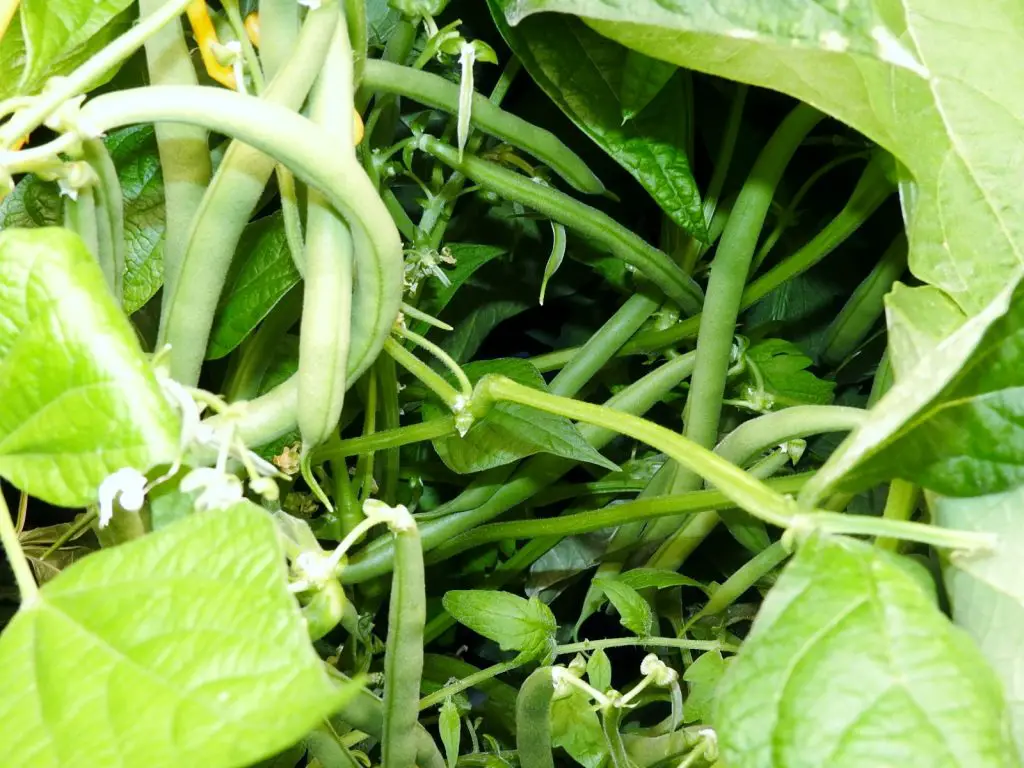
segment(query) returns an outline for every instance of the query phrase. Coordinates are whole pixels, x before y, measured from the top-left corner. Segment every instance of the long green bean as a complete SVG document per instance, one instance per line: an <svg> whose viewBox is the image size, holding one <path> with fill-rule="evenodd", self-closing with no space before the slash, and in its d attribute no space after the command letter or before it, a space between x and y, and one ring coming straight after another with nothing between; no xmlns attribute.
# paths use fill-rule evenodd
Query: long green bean
<svg viewBox="0 0 1024 768"><path fill-rule="evenodd" d="M503 110L486 97L474 92L471 113L471 125L527 152L550 167L578 191L591 194L601 194L606 190L601 182L579 157L553 134ZM379 60L371 60L366 63L363 86L375 90L400 95L453 114L458 112L459 86L441 77L417 69Z"/></svg>
<svg viewBox="0 0 1024 768"><path fill-rule="evenodd" d="M126 244L124 226L124 212L122 192L116 168L103 142L97 138L83 141L83 157L90 164L98 179L94 192L96 205L97 227L100 252L108 252L113 274L112 289L115 298L120 302L123 296L123 284L126 265Z"/></svg>
<svg viewBox="0 0 1024 768"><path fill-rule="evenodd" d="M531 674L523 684L517 697L516 708L516 744L521 768L554 768L554 761L551 743L551 702L554 690L552 667L542 667Z"/></svg>
<svg viewBox="0 0 1024 768"><path fill-rule="evenodd" d="M419 139L419 147L482 186L511 201L520 203L599 242L615 255L644 274L685 312L694 314L700 311L703 301L703 293L697 284L662 252L650 245L603 213L549 187L476 156L466 155L460 160L456 149L424 133Z"/></svg>

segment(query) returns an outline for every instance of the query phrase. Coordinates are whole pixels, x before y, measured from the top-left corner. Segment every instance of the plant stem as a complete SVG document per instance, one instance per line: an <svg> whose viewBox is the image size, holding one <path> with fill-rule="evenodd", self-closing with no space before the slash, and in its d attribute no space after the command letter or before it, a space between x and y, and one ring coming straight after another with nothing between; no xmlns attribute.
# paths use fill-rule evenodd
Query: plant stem
<svg viewBox="0 0 1024 768"><path fill-rule="evenodd" d="M724 582L716 588L705 606L686 623L684 632L703 617L719 613L734 603L737 599L787 558L790 554L780 541L774 543L754 556L736 571Z"/></svg>
<svg viewBox="0 0 1024 768"><path fill-rule="evenodd" d="M29 608L38 598L39 589L34 577L29 563L22 550L18 536L5 499L0 491L0 540L15 578L21 597L21 609Z"/></svg>
<svg viewBox="0 0 1024 768"><path fill-rule="evenodd" d="M397 448L402 446L445 437L455 434L454 418L450 416L444 416L419 423L381 431L373 434L326 444L314 451L314 461L336 461L351 456Z"/></svg>
<svg viewBox="0 0 1024 768"><path fill-rule="evenodd" d="M439 397L450 409L455 410L464 397L442 377L403 346L393 339L389 338L385 341L384 350L398 363Z"/></svg>
<svg viewBox="0 0 1024 768"><path fill-rule="evenodd" d="M805 525L823 533L884 537L915 542L938 548L960 549L970 552L984 552L993 550L998 542L998 536L990 533L948 529L914 522L858 515L830 512L817 511L795 516L792 521L795 530Z"/></svg>
<svg viewBox="0 0 1024 768"><path fill-rule="evenodd" d="M920 489L912 483L898 478L891 481L882 517L886 519L904 521L909 520L915 511L920 494ZM883 537L876 540L876 546L892 551L897 551L899 542L895 539L890 537Z"/></svg>
<svg viewBox="0 0 1024 768"><path fill-rule="evenodd" d="M504 673L522 666L526 662L512 661L499 663L486 668L459 680L421 699L418 705L421 711L441 703L447 698Z"/></svg>
<svg viewBox="0 0 1024 768"><path fill-rule="evenodd" d="M709 651L720 650L730 652L736 652L737 648L715 641L707 641L691 640L683 638L659 637L627 637L598 640L584 640L579 642L560 645L556 647L554 652L556 656L621 647L666 647L692 650Z"/></svg>
<svg viewBox="0 0 1024 768"><path fill-rule="evenodd" d="M462 396L468 399L472 396L472 384L459 364L437 345L399 323L396 327L396 333L403 338L407 339L428 352L444 365L452 374L459 386Z"/></svg>
<svg viewBox="0 0 1024 768"><path fill-rule="evenodd" d="M60 535L40 557L39 560L44 560L56 552L67 543L75 538L91 525L95 521L98 516L98 510L94 509L83 514L81 518L70 526L64 533Z"/></svg>
<svg viewBox="0 0 1024 768"><path fill-rule="evenodd" d="M743 423L723 439L716 448L715 452L732 463L741 466L767 449L795 439L808 437L819 434L856 429L867 418L867 411L859 408L831 406L807 405L792 407L760 416Z"/></svg>

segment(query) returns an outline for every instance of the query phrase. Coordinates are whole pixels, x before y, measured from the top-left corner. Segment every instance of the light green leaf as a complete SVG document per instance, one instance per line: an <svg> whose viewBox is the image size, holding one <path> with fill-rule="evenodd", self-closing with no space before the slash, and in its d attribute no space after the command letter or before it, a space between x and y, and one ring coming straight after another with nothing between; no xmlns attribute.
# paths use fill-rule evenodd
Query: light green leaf
<svg viewBox="0 0 1024 768"><path fill-rule="evenodd" d="M721 7L691 0L608 0L531 0L507 3L517 17L540 10L582 13L599 32L642 52L686 67L788 93L851 125L896 155L916 179L916 201L909 201L910 268L917 277L948 292L969 315L981 310L1006 284L1024 262L1024 224L1011 214L1024 170L1024 158L1010 149L1024 142L1024 73L1004 65L1013 59L1024 31L1024 21L1014 3L951 3L945 0L878 0L850 0L838 14L839 2L779 4L773 0L750 0L729 5L730 14L718 15Z"/></svg>
<svg viewBox="0 0 1024 768"><path fill-rule="evenodd" d="M897 380L908 376L911 370L943 340L960 327L966 318L958 306L942 291L932 286L909 287L897 282L884 299L888 332L890 358Z"/></svg>
<svg viewBox="0 0 1024 768"><path fill-rule="evenodd" d="M708 236L698 187L693 177L685 146L688 115L681 114L685 101L679 79L670 80L639 114L624 124L621 96L628 55L627 49L605 39L571 16L552 15L526 20L514 27L508 26L501 12L502 0L488 0L492 15L503 37L539 86L572 121L636 179L674 221L698 239L707 240Z"/></svg>
<svg viewBox="0 0 1024 768"><path fill-rule="evenodd" d="M782 339L766 339L751 346L746 353L748 365L757 369L763 381L764 389L775 409L806 404L826 405L832 402L835 383L822 380L806 369L813 364L813 360L804 354L797 345ZM748 387L757 388L756 378L752 374L748 379Z"/></svg>
<svg viewBox="0 0 1024 768"><path fill-rule="evenodd" d="M730 664L718 690L713 723L719 735L723 761L733 768L803 767L860 768L867 765L946 766L961 768L1011 768L1020 764L1008 729L1008 716L999 683L968 636L950 623L894 556L862 542L841 538L813 537L803 544L769 593L736 659Z"/></svg>
<svg viewBox="0 0 1024 768"><path fill-rule="evenodd" d="M1013 721L1013 732L1019 750L1024 751L1024 657L1020 652L1020 638L1024 636L1024 562L1021 557L1024 546L1024 527L1020 524L1024 513L1024 489L1019 488L1006 493L970 499L937 498L930 503L937 523L950 528L995 533L1000 539L993 553L966 558L948 558L944 564L943 575L955 622L970 634L1001 680Z"/></svg>
<svg viewBox="0 0 1024 768"><path fill-rule="evenodd" d="M0 100L18 94L36 94L50 77L67 74L126 30L131 22L128 13L122 13L131 6L130 0L97 0L90 2L75 0L22 0L20 7L20 25L15 18L0 42L0 61L6 76L0 83ZM14 74L21 71L20 81Z"/></svg>
<svg viewBox="0 0 1024 768"><path fill-rule="evenodd" d="M687 667L682 678L687 684L687 696L685 700L683 720L687 723L706 722L710 720L717 688L726 670L726 665L721 652L716 650L703 653L699 658Z"/></svg>
<svg viewBox="0 0 1024 768"><path fill-rule="evenodd" d="M59 506L82 506L95 502L100 482L113 471L127 466L141 470L172 461L178 450L178 418L163 397L127 321L109 293L101 271L78 237L60 228L4 230L0 235L0 370L0 403L0 474L27 493Z"/></svg>
<svg viewBox="0 0 1024 768"><path fill-rule="evenodd" d="M647 56L639 52L630 50L627 54L620 91L620 100L622 104L622 114L623 122L633 119L655 98L668 83L677 69L675 65Z"/></svg>
<svg viewBox="0 0 1024 768"><path fill-rule="evenodd" d="M235 259L215 315L207 352L207 359L219 359L234 350L270 312L286 293L299 282L300 277L294 265L287 242L281 213L275 213L246 226L238 245Z"/></svg>
<svg viewBox="0 0 1024 768"><path fill-rule="evenodd" d="M814 500L829 488L860 489L884 479L898 477L950 496L971 496L1004 491L1024 483L1024 426L1019 417L1021 330L1024 326L1024 284L1011 293L1009 288L980 314L973 317L933 349L886 393L870 412L867 419L840 446L804 490L801 499Z"/></svg>
<svg viewBox="0 0 1024 768"><path fill-rule="evenodd" d="M551 747L564 749L574 761L585 768L600 768L606 761L608 754L599 718L586 694L578 689L572 687L570 695L564 698L553 698L551 704Z"/></svg>
<svg viewBox="0 0 1024 768"><path fill-rule="evenodd" d="M440 708L438 721L439 731L444 748L448 768L454 768L459 756L461 737L461 719L459 710L452 698L447 698Z"/></svg>
<svg viewBox="0 0 1024 768"><path fill-rule="evenodd" d="M707 587L700 582L673 571L653 568L635 568L619 574L617 580L638 591L652 588L659 589L677 586L687 586L699 589L707 594Z"/></svg>
<svg viewBox="0 0 1024 768"><path fill-rule="evenodd" d="M557 622L549 607L535 597L528 600L507 592L484 590L454 590L446 593L443 599L444 608L455 620L477 633L498 643L502 650L519 650L528 658L539 659L548 653L555 642L554 635L557 630Z"/></svg>
<svg viewBox="0 0 1024 768"><path fill-rule="evenodd" d="M224 511L192 516L160 532L89 556L41 588L38 598L22 607L0 637L0 716L5 724L4 763L8 765L143 765L153 768L198 765L211 767L248 765L289 746L346 700L347 692L333 683L309 643L299 608L288 590L284 561L270 517L247 501Z"/></svg>
<svg viewBox="0 0 1024 768"><path fill-rule="evenodd" d="M592 583L596 587L602 590L620 615L620 621L622 625L640 637L650 636L653 631L655 620L654 614L648 602L642 597L638 591L619 579L605 578L595 578Z"/></svg>
<svg viewBox="0 0 1024 768"><path fill-rule="evenodd" d="M609 658L604 650L599 648L592 653L587 663L587 675L589 684L598 691L604 692L611 688L612 680L612 670Z"/></svg>
<svg viewBox="0 0 1024 768"><path fill-rule="evenodd" d="M126 268L123 279L124 311L131 314L145 304L161 287L163 279L162 251L165 226L163 184L154 132L151 126L133 126L111 133L104 141L116 168L123 195L124 223L127 249ZM62 203L56 183L43 181L31 174L24 177L9 196L0 202L0 230L16 227L30 228L60 225L62 221Z"/></svg>
<svg viewBox="0 0 1024 768"><path fill-rule="evenodd" d="M592 463L614 471L619 468L589 444L570 420L517 404L503 402L495 405L485 417L474 423L465 436L453 436L434 440L433 444L441 460L453 471L464 474L481 471L510 463L534 454L546 452L576 461ZM536 389L546 390L543 377L531 363L523 359L508 358L470 363L463 368L472 383L489 374L499 374ZM436 403L424 403L423 416L427 420L444 416L445 410Z"/></svg>
<svg viewBox="0 0 1024 768"><path fill-rule="evenodd" d="M563 262L566 250L566 231L564 226L555 222L551 222L552 236L552 249L545 266L540 287L539 304L543 305L548 283L558 270Z"/></svg>

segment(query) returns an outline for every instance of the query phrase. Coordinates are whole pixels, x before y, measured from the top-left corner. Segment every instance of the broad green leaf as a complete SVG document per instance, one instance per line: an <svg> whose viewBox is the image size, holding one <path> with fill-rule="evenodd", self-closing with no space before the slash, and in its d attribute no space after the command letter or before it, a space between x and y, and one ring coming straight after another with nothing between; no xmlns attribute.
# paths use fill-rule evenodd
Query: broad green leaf
<svg viewBox="0 0 1024 768"><path fill-rule="evenodd" d="M773 408L780 408L806 404L826 405L832 402L835 383L822 380L806 369L813 364L812 359L804 354L798 346L782 339L766 339L751 346L746 352L747 364L760 375L760 382L753 370L747 380L752 396L766 395ZM757 391L763 381L764 393Z"/></svg>
<svg viewBox="0 0 1024 768"><path fill-rule="evenodd" d="M4 723L4 765L69 766L73 765L226 766L248 765L289 746L346 700L347 691L333 683L310 645L299 607L288 590L284 560L271 519L255 505L245 502L226 510L192 516L164 530L87 557L42 587L37 598L22 607L0 637L0 716Z"/></svg>
<svg viewBox="0 0 1024 768"><path fill-rule="evenodd" d="M870 412L868 418L843 443L804 490L805 499L818 498L826 488L861 489L881 480L899 477L949 496L973 496L1004 491L1024 483L1024 434L1019 417L1021 330L1024 326L1024 284L1011 293L1009 289L932 350L887 392Z"/></svg>
<svg viewBox="0 0 1024 768"><path fill-rule="evenodd" d="M683 720L687 723L706 722L710 720L717 688L726 670L726 664L720 651L707 651L684 670L683 679L687 686L687 695L685 700Z"/></svg>
<svg viewBox="0 0 1024 768"><path fill-rule="evenodd" d="M563 698L552 697L551 706L551 741L552 747L564 749L574 761L585 768L601 768L607 759L608 753L600 721L587 695L578 689L572 688L570 694Z"/></svg>
<svg viewBox="0 0 1024 768"><path fill-rule="evenodd" d="M270 312L286 293L299 282L300 277L294 265L287 243L281 213L276 213L252 223L244 230L236 251L236 257L216 312L207 352L207 359L219 359L234 350Z"/></svg>
<svg viewBox="0 0 1024 768"><path fill-rule="evenodd" d="M154 132L151 126L133 126L112 132L104 141L117 170L123 197L125 234L127 250L126 268L123 280L123 304L125 312L131 314L145 304L161 287L163 278L162 250L165 226L163 184ZM56 183L43 181L31 174L23 178L8 197L0 202L0 230L15 227L38 227L60 225L62 221L62 202Z"/></svg>
<svg viewBox="0 0 1024 768"><path fill-rule="evenodd" d="M884 299L888 332L888 342L891 360L897 380L909 375L911 370L941 342L963 324L966 318L958 306L942 291L932 286L909 287L897 282Z"/></svg>
<svg viewBox="0 0 1024 768"><path fill-rule="evenodd" d="M459 321L454 331L445 335L441 343L442 348L458 362L463 363L473 358L484 341L495 328L503 322L522 313L530 307L527 303L516 300L498 300L478 305Z"/></svg>
<svg viewBox="0 0 1024 768"><path fill-rule="evenodd" d="M605 691L611 688L612 680L612 671L610 661L604 650L599 648L592 653L587 663L587 675L589 684L598 691Z"/></svg>
<svg viewBox="0 0 1024 768"><path fill-rule="evenodd" d="M1019 488L1006 493L970 499L937 498L930 503L937 523L946 527L994 533L1000 538L994 553L972 557L948 558L944 564L943 575L952 608L953 620L970 634L1001 680L1013 720L1013 731L1019 750L1024 751L1024 659L1020 652L1020 639L1024 634L1024 564L1020 555L1024 548L1024 528L1021 524L1024 513L1024 490Z"/></svg>
<svg viewBox="0 0 1024 768"><path fill-rule="evenodd" d="M1007 713L999 683L968 636L948 620L893 555L852 539L813 537L802 545L769 593L739 653L720 682L712 721L719 735L723 761L732 768L804 767L861 768L868 765L953 766L960 768L1009 768L1020 765L1009 731Z"/></svg>
<svg viewBox="0 0 1024 768"><path fill-rule="evenodd" d="M653 568L635 568L619 574L617 580L638 591L652 588L659 589L677 586L684 586L693 587L707 593L707 587L700 582L673 571Z"/></svg>
<svg viewBox="0 0 1024 768"><path fill-rule="evenodd" d="M668 83L677 70L676 66L632 50L627 53L620 90L620 100L622 104L622 116L623 122L633 119L655 98Z"/></svg>
<svg viewBox="0 0 1024 768"><path fill-rule="evenodd" d="M462 474L476 472L511 463L534 454L545 452L582 462L593 463L614 471L619 469L589 444L570 420L517 404L503 402L495 405L485 417L474 423L465 436L454 435L432 441L441 461L452 470ZM487 374L501 374L525 385L544 390L546 386L542 376L533 365L526 360L508 358L471 363L462 368L473 384ZM423 416L427 420L443 416L445 411L442 406L432 403L424 403Z"/></svg>
<svg viewBox="0 0 1024 768"><path fill-rule="evenodd" d="M649 603L642 597L638 591L619 579L605 578L595 578L593 582L594 586L602 590L620 615L620 621L622 625L640 637L651 636L655 623L655 616Z"/></svg>
<svg viewBox="0 0 1024 768"><path fill-rule="evenodd" d="M0 100L18 94L30 95L39 92L50 77L67 74L125 31L131 23L128 13L122 13L131 6L130 0L95 0L91 2L76 0L23 0L20 4L20 24L14 20L0 42L0 60L5 76L0 83Z"/></svg>
<svg viewBox="0 0 1024 768"><path fill-rule="evenodd" d="M448 286L436 279L426 281L422 309L430 314L438 315L448 304L462 285L471 280L476 271L494 259L506 253L505 249L496 246L461 243L454 243L446 246L455 262L453 266L444 270L448 282Z"/></svg>
<svg viewBox="0 0 1024 768"><path fill-rule="evenodd" d="M507 592L483 590L454 590L446 593L443 599L444 608L455 620L477 633L499 644L501 650L518 650L525 658L538 659L546 655L553 646L557 623L549 607L535 597L528 600Z"/></svg>
<svg viewBox="0 0 1024 768"><path fill-rule="evenodd" d="M127 466L141 470L172 461L178 451L178 418L162 396L130 326L108 291L101 271L78 237L61 228L19 229L0 231L0 385L0 474L31 495L60 506L82 506L95 502L100 482L113 471Z"/></svg>
<svg viewBox="0 0 1024 768"><path fill-rule="evenodd" d="M1016 4L1003 2L951 3L946 0L856 0L831 2L779 4L773 0L749 0L732 4L723 16L720 6L689 0L531 0L507 3L515 17L542 10L583 14L599 32L632 48L682 66L788 93L851 125L899 157L916 180L917 195L909 210L910 268L917 277L948 292L969 315L980 311L1005 285L1021 266L1024 249L1024 222L1008 212L1015 209L1024 158L1011 150L1024 140L1024 70L1005 65L1014 59L1024 27Z"/></svg>
<svg viewBox="0 0 1024 768"><path fill-rule="evenodd" d="M621 96L628 55L627 49L602 37L572 16L550 15L524 21L513 28L506 23L501 10L503 0L488 0L495 21L503 37L539 86L571 120L636 179L674 221L698 239L707 240L708 236L699 193L686 153L685 144L688 115L683 113L685 101L678 78L669 81L638 115L624 124Z"/></svg>

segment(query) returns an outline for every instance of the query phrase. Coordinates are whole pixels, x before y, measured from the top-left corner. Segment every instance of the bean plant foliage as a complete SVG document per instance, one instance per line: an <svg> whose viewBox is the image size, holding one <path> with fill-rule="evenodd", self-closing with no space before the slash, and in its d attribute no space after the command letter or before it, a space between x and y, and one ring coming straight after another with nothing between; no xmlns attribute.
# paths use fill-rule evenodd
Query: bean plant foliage
<svg viewBox="0 0 1024 768"><path fill-rule="evenodd" d="M0 0L0 537L7 562L0 575L0 765L43 766L769 768L892 766L1014 768L1024 756L1024 570L1024 444L1021 365L1024 139L1024 17L1012 2L926 0L438 0Z"/></svg>

